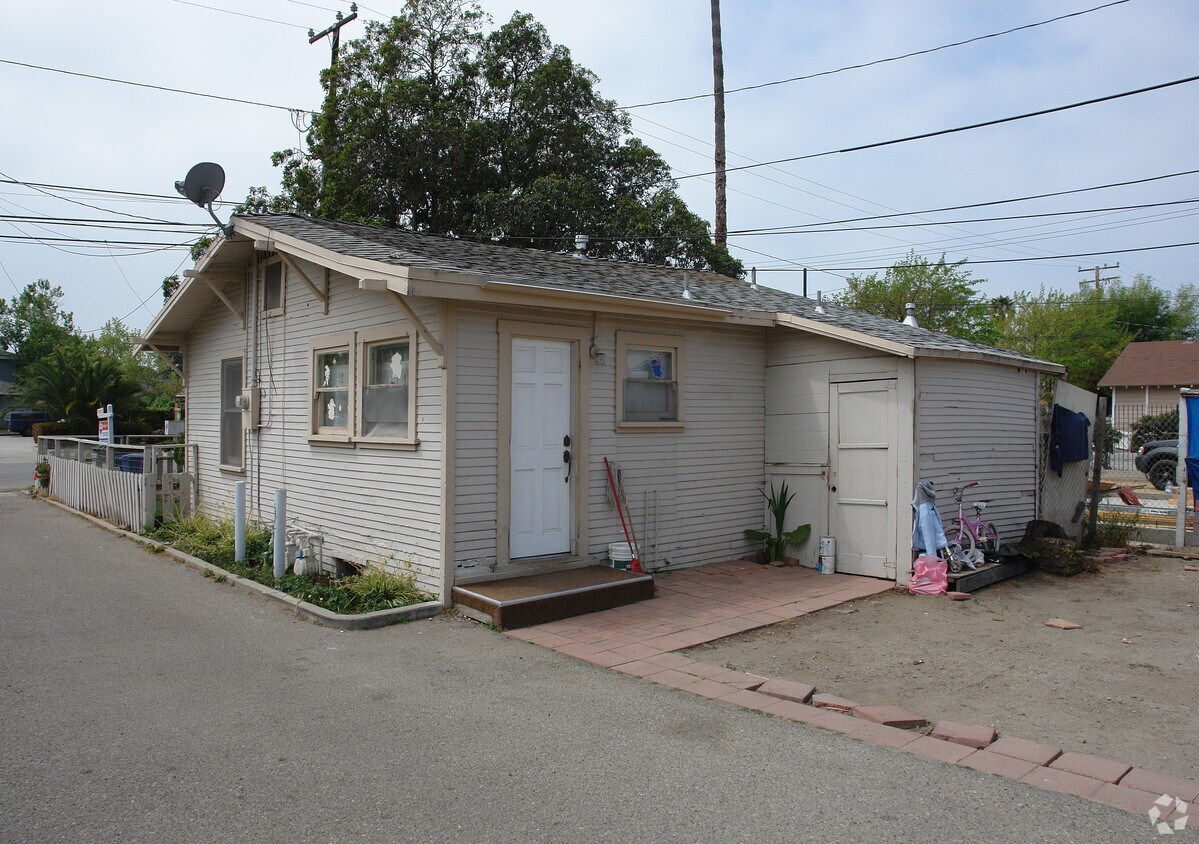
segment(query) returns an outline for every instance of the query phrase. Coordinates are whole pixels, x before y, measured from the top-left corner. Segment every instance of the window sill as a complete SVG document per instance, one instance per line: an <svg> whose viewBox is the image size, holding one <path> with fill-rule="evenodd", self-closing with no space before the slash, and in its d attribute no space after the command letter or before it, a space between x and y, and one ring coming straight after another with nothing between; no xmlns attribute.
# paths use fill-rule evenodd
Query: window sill
<svg viewBox="0 0 1199 844"><path fill-rule="evenodd" d="M619 433L649 433L660 432L664 433L684 431L686 426L684 422L661 422L657 423L643 422L616 422L615 431Z"/></svg>
<svg viewBox="0 0 1199 844"><path fill-rule="evenodd" d="M246 471L244 466L232 466L219 463L218 468L220 472L232 474L244 475Z"/></svg>
<svg viewBox="0 0 1199 844"><path fill-rule="evenodd" d="M332 434L309 434L306 438L310 444L321 445L328 445L353 446L352 438L347 434L336 435Z"/></svg>
<svg viewBox="0 0 1199 844"><path fill-rule="evenodd" d="M420 444L420 440L403 440L395 439L391 440L381 439L359 438L353 441L359 446L363 448L367 448L391 450L400 450L413 451L417 450Z"/></svg>
<svg viewBox="0 0 1199 844"><path fill-rule="evenodd" d="M264 309L260 311L260 315L265 318L269 318L273 317L282 316L286 313L284 308L275 308L268 310Z"/></svg>

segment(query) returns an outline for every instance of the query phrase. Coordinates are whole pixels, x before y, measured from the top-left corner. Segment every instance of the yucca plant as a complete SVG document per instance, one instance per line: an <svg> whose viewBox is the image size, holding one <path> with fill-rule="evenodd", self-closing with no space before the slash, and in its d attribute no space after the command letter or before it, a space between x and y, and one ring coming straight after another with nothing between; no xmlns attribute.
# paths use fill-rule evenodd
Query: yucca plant
<svg viewBox="0 0 1199 844"><path fill-rule="evenodd" d="M763 542L768 563L780 560L789 546L800 545L807 540L811 532L811 524L803 524L788 532L785 528L787 510L795 496L785 481L777 488L772 484L769 496L764 490L758 490L766 499L774 522L775 532L750 529L744 531L745 537L752 541Z"/></svg>

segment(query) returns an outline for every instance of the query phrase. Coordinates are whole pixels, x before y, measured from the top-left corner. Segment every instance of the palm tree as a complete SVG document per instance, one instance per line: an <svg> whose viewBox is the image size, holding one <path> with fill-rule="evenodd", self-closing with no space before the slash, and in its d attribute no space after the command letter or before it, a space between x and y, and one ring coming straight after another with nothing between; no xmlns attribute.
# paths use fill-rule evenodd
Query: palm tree
<svg viewBox="0 0 1199 844"><path fill-rule="evenodd" d="M96 409L111 403L121 419L128 419L140 410L142 402L141 388L125 375L118 361L86 346L57 348L46 356L30 365L23 374L21 390L23 399L32 407L48 413L52 418L65 420L71 426L81 426L94 421Z"/></svg>

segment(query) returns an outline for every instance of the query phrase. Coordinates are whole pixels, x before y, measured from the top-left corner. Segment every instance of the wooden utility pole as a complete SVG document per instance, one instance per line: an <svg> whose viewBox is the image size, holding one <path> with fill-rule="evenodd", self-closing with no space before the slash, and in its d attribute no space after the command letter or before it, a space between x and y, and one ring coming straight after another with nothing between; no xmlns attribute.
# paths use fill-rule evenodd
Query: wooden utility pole
<svg viewBox="0 0 1199 844"><path fill-rule="evenodd" d="M1113 281L1118 279L1118 277L1110 277L1100 278L1101 271L1111 269L1117 269L1120 265L1117 263L1113 265L1097 265L1091 268L1079 267L1077 272L1084 273L1094 272L1093 284L1096 290L1099 291L1101 282ZM1092 282L1089 280L1079 282L1080 288L1084 287Z"/></svg>
<svg viewBox="0 0 1199 844"><path fill-rule="evenodd" d="M711 0L711 21L713 52L715 146L715 207L714 240L716 245L725 246L727 242L727 189L725 134L724 72L719 0Z"/></svg>
<svg viewBox="0 0 1199 844"><path fill-rule="evenodd" d="M344 17L340 11L335 13L335 23L318 33L310 28L308 32L310 45L327 36L331 36L331 50L329 100L332 107L329 111L331 118L326 130L326 147L331 151L335 150L337 145L337 120L336 109L337 79L335 71L339 55L340 37L340 28L357 18L357 3L351 3L349 16ZM326 212L324 208L326 176L325 169L322 166L320 182L319 199L322 213Z"/></svg>

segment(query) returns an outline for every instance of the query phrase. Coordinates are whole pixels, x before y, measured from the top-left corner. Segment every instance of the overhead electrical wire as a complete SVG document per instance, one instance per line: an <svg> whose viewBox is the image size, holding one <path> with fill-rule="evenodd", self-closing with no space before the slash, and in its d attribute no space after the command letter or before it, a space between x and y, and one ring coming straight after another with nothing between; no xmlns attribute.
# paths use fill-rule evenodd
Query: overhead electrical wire
<svg viewBox="0 0 1199 844"><path fill-rule="evenodd" d="M1070 110L1186 84L1199 80L1199 74L1189 77L1068 104L946 129L935 130L898 138L795 156L759 163L726 168L725 172L733 172L839 154L868 150L1003 124ZM716 170L671 177L676 181L701 176L715 175Z"/></svg>
<svg viewBox="0 0 1199 844"><path fill-rule="evenodd" d="M723 90L725 95L817 78L928 54L1042 26L1059 21L1087 14L1129 2L1129 0L1115 0L1098 6L1044 20L937 46L899 55L783 79L733 88ZM712 92L698 94L622 106L617 108L628 110L714 97Z"/></svg>
<svg viewBox="0 0 1199 844"><path fill-rule="evenodd" d="M198 3L191 0L174 0L174 2L184 5L227 14L280 25L307 31L310 27L302 25L254 15L223 8Z"/></svg>
<svg viewBox="0 0 1199 844"><path fill-rule="evenodd" d="M1127 254L1199 246L1199 241L1193 241L1144 247L1082 252L1042 257L968 260L951 262L955 265L969 265L1034 262L1043 260L1090 257ZM807 267L811 271L825 271L834 270L844 272L875 271L892 269L891 264L882 266L820 267ZM797 268L759 268L758 272L799 272Z"/></svg>
<svg viewBox="0 0 1199 844"><path fill-rule="evenodd" d="M299 112L311 114L318 113L309 109L302 109L275 104L189 90L86 73L7 59L0 59L0 63L48 72L129 86L235 103L286 111L290 113Z"/></svg>

